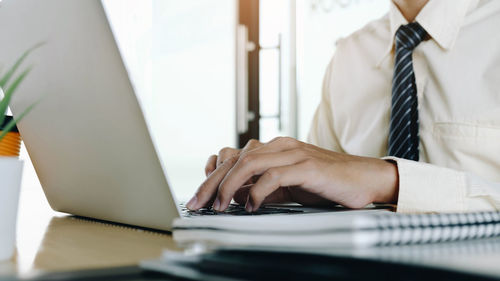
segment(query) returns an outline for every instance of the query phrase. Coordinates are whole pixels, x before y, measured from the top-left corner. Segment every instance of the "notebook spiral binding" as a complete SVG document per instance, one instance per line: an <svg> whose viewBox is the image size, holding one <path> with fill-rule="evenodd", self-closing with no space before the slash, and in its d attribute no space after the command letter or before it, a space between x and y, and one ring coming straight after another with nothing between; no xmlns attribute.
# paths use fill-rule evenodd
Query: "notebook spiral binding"
<svg viewBox="0 0 500 281"><path fill-rule="evenodd" d="M383 246L413 244L418 244L462 240L500 236L500 212L493 212L455 213L431 214L410 214L376 215L377 227L376 232L378 236L378 246Z"/></svg>

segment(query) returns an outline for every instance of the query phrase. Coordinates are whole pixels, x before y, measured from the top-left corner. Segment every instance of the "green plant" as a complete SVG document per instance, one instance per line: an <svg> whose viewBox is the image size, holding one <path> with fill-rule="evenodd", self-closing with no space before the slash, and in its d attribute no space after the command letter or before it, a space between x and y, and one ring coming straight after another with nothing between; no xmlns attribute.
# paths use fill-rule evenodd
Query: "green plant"
<svg viewBox="0 0 500 281"><path fill-rule="evenodd" d="M9 84L9 82L23 62L29 55L32 51L43 45L43 43L39 43L24 52L17 60L14 64L0 79L0 90L5 94L0 102L0 124L3 124L5 120L5 116L12 97L14 93L21 83L24 80L31 70L31 66L23 71ZM7 124L2 128L2 132L0 134L0 140L2 140L5 135L13 129L17 122L21 120L27 114L32 110L36 103L29 106L20 114L14 118Z"/></svg>

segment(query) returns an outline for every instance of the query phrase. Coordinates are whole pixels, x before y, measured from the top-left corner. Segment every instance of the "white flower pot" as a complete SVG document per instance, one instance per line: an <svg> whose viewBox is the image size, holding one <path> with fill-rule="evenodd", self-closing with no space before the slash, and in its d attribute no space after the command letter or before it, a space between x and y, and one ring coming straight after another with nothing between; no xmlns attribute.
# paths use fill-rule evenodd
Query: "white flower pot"
<svg viewBox="0 0 500 281"><path fill-rule="evenodd" d="M0 261L9 259L13 256L15 248L16 227L21 180L22 176L23 163L24 162L15 157L0 157Z"/></svg>

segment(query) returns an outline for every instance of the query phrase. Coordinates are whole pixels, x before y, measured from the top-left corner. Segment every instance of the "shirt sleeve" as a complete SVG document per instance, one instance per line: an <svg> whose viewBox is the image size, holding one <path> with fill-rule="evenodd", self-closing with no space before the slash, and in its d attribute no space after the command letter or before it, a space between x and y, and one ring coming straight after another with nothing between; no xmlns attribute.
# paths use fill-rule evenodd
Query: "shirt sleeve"
<svg viewBox="0 0 500 281"><path fill-rule="evenodd" d="M442 167L426 163L412 161L394 157L385 157L382 159L395 161L397 163L399 176L399 191L397 207L397 212L406 213L449 212L463 212L486 211L500 210L500 183L491 182L470 173Z"/></svg>
<svg viewBox="0 0 500 281"><path fill-rule="evenodd" d="M333 128L333 118L331 100L331 86L333 66L335 58L334 56L328 66L323 80L322 93L321 101L316 110L310 128L307 140L310 143L326 149L339 152L343 152Z"/></svg>

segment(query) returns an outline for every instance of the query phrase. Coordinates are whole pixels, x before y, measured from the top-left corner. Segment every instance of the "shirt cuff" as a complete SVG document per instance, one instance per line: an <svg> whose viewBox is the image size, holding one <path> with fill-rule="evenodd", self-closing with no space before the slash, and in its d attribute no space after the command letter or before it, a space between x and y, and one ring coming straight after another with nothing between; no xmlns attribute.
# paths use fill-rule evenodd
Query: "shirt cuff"
<svg viewBox="0 0 500 281"><path fill-rule="evenodd" d="M385 157L381 159L395 161L398 167L399 181L399 191L397 207L397 212L404 213L454 212L463 212L468 211L464 203L467 189L465 173L458 171L433 165L427 163L419 162L393 157Z"/></svg>

